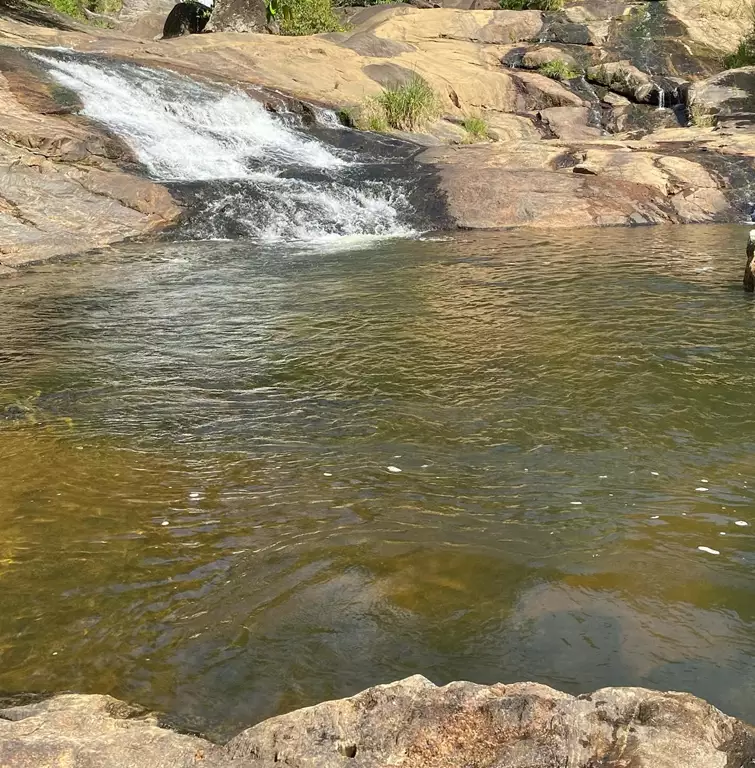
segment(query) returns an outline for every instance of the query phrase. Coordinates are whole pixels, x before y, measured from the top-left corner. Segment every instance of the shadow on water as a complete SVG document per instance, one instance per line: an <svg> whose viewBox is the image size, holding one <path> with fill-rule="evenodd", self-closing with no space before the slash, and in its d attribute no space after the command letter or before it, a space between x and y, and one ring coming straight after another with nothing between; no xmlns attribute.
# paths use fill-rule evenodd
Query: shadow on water
<svg viewBox="0 0 755 768"><path fill-rule="evenodd" d="M365 239L354 245L270 246L250 242L138 245L39 269L2 284L3 404L16 404L0 427L0 691L102 691L168 712L173 722L222 738L261 718L417 672L439 683L462 678L485 682L531 679L577 693L619 683L689 690L752 722L754 501L749 479L755 422L750 408L753 367L748 341L755 307L740 289L743 229L729 226L570 232L465 233L421 241Z"/></svg>

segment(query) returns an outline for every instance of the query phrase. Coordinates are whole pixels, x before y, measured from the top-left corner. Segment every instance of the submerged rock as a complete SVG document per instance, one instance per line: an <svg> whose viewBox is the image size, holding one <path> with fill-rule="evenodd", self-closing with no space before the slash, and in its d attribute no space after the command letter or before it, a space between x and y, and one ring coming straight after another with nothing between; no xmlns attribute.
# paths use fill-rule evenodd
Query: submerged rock
<svg viewBox="0 0 755 768"><path fill-rule="evenodd" d="M120 768L184 768L197 765L206 768L270 768L282 765L291 768L384 768L447 768L497 766L508 768L583 768L631 766L635 768L721 768L747 766L755 757L755 730L687 693L664 693L638 688L606 688L577 698L536 683L481 685L460 681L440 688L418 675L394 683L370 688L350 698L327 702L267 720L239 734L223 747L160 727L157 717L106 696L61 695L45 701L0 710L0 764L9 768L63 764L78 768L113 766Z"/></svg>

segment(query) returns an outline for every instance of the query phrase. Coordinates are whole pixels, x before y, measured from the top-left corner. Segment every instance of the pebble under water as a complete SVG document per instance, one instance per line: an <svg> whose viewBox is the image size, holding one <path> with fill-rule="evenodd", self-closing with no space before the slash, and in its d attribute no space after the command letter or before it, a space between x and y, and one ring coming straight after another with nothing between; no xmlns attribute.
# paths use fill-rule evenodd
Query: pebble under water
<svg viewBox="0 0 755 768"><path fill-rule="evenodd" d="M101 691L168 712L178 723L223 738L262 718L418 672L442 682L536 680L574 693L617 684L692 691L733 714L755 722L755 493L752 488L754 358L750 350L755 305L740 287L744 228L690 226L624 230L463 234L440 239L365 241L360 248L299 247L242 242L134 245L36 270L0 284L0 413L0 691Z"/></svg>

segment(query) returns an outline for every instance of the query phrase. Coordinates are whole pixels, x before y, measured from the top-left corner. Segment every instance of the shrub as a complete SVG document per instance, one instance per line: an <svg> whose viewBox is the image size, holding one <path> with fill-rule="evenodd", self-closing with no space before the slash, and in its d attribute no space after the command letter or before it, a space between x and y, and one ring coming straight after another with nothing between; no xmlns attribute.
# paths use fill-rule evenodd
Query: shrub
<svg viewBox="0 0 755 768"><path fill-rule="evenodd" d="M552 79L562 81L572 79L579 76L580 72L574 70L564 61L558 59L544 63L538 68L538 72L543 75Z"/></svg>
<svg viewBox="0 0 755 768"><path fill-rule="evenodd" d="M331 0L267 0L268 16L278 20L282 35L297 36L339 31L343 31L343 26L334 12Z"/></svg>
<svg viewBox="0 0 755 768"><path fill-rule="evenodd" d="M82 20L85 18L84 14L77 0L47 0L48 4L55 10L66 15Z"/></svg>
<svg viewBox="0 0 755 768"><path fill-rule="evenodd" d="M564 0L499 0L500 8L506 10L537 10L549 12L557 11L562 9L564 4Z"/></svg>
<svg viewBox="0 0 755 768"><path fill-rule="evenodd" d="M487 123L482 117L476 116L471 116L466 118L462 121L462 125L468 135L467 142L472 143L479 141L486 141L489 137L489 131Z"/></svg>
<svg viewBox="0 0 755 768"><path fill-rule="evenodd" d="M440 115L440 102L436 93L421 77L414 75L407 83L390 87L384 90L382 94L376 98L376 102L382 107L387 125L398 130L413 131L420 129Z"/></svg>
<svg viewBox="0 0 755 768"><path fill-rule="evenodd" d="M80 20L88 20L84 10L91 11L97 14L104 15L117 13L122 8L122 0L46 0L47 4L59 12Z"/></svg>

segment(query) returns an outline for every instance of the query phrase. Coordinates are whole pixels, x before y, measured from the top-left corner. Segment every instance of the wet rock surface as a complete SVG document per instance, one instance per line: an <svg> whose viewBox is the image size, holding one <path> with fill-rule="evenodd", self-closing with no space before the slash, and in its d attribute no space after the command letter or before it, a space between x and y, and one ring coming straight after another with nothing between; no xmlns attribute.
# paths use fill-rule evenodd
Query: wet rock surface
<svg viewBox="0 0 755 768"><path fill-rule="evenodd" d="M665 693L636 688L606 688L577 698L536 683L481 685L459 681L440 688L419 675L387 685L375 686L347 699L331 701L267 720L241 733L224 746L164 728L156 716L107 696L64 695L0 710L0 764L9 768L24 768L42 765L68 765L80 768L115 766L122 768L185 768L190 765L217 768L288 766L292 768L376 768L388 765L406 768L443 768L499 766L510 768L612 767L653 768L725 768L749 765L755 758L755 733L750 726L726 715L704 701L686 693Z"/></svg>

